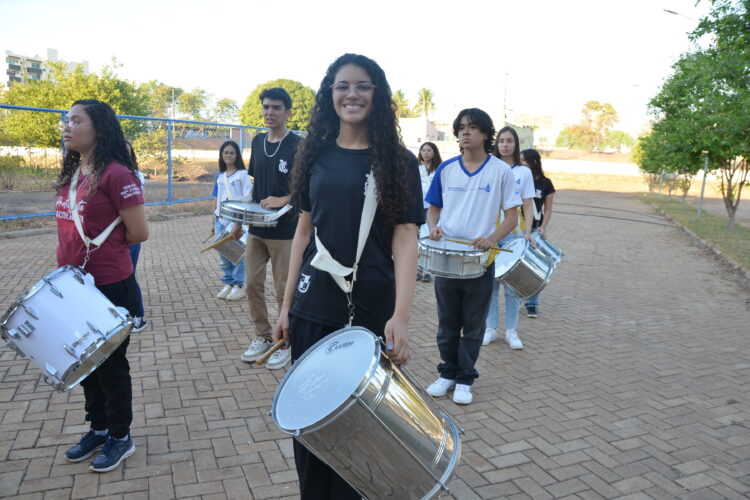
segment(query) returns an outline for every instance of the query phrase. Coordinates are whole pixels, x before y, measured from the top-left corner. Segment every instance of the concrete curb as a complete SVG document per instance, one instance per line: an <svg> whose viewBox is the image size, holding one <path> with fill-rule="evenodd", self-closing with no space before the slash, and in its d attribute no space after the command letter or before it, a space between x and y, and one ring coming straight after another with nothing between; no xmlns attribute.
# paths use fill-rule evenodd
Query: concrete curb
<svg viewBox="0 0 750 500"><path fill-rule="evenodd" d="M56 232L56 227L45 227L41 228L33 228L6 232L0 233L0 239L12 239L33 236L51 233Z"/></svg>
<svg viewBox="0 0 750 500"><path fill-rule="evenodd" d="M701 238L694 232L686 226L655 205L651 204L661 215L671 220L676 226L680 228L693 238L697 243L710 251L723 263L738 272L739 278L744 281L745 286L750 287L750 270L745 269L739 264L708 242Z"/></svg>

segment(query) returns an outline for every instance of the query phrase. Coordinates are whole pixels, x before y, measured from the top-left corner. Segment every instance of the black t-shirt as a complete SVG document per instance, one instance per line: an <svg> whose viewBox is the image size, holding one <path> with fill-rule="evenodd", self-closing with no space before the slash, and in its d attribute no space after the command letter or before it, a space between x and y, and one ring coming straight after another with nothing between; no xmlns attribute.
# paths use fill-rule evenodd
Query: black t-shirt
<svg viewBox="0 0 750 500"><path fill-rule="evenodd" d="M543 206L547 195L555 193L555 189L551 181L547 178L539 178L534 180L535 192L534 202L536 206L536 210L540 215L540 220L534 220L533 227L534 228L541 226L543 219Z"/></svg>
<svg viewBox="0 0 750 500"><path fill-rule="evenodd" d="M333 257L343 266L351 267L354 263L364 198L366 176L370 172L371 160L367 150L347 150L330 143L311 167L308 185L303 187L301 209L309 212L319 238ZM393 231L378 208L360 260L353 292L354 312L354 324L367 327L374 331L382 331L386 322L393 314L395 306L395 280L391 246ZM313 235L305 251L292 310L293 314L313 322L334 327L343 327L348 320L347 297L328 273L312 267L310 263L316 252L316 243ZM399 223L424 224L424 214L420 178L416 158L409 152L411 165L410 191L408 209Z"/></svg>
<svg viewBox="0 0 750 500"><path fill-rule="evenodd" d="M292 132L287 135L280 143L266 143L264 152L264 142L268 134L266 133L259 134L253 138L250 163L247 171L254 179L252 198L254 202L258 202L270 196L280 197L289 195L289 179L297 146L301 138ZM281 217L276 227L256 227L250 226L250 234L267 239L292 239L296 228L297 212L293 210Z"/></svg>

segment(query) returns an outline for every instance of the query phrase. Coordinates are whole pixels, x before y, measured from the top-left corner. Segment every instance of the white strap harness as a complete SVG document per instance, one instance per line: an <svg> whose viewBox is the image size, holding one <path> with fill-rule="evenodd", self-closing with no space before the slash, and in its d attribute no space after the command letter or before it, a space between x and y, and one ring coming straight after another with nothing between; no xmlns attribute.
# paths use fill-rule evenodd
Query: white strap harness
<svg viewBox="0 0 750 500"><path fill-rule="evenodd" d="M370 172L367 176L365 191L365 196L360 223L358 240L355 261L352 267L345 267L333 258L318 237L317 228L315 230L315 239L317 251L311 262L312 266L322 271L328 272L337 284L346 295L349 302L349 326L353 318L353 304L351 296L356 278L358 263L361 256L373 222L377 206L376 183L374 175ZM352 278L349 282L345 277L351 274Z"/></svg>
<svg viewBox="0 0 750 500"><path fill-rule="evenodd" d="M77 187L80 170L80 167L75 170L72 176L69 189L69 196L68 200L72 217L75 225L86 247L86 255L81 268L84 269L89 259L90 253L94 250L98 249L106 240L114 229L123 219L119 216L101 233L96 238L92 239L88 238L84 233L81 219L78 212L77 201ZM97 246L93 250L90 248L91 244Z"/></svg>

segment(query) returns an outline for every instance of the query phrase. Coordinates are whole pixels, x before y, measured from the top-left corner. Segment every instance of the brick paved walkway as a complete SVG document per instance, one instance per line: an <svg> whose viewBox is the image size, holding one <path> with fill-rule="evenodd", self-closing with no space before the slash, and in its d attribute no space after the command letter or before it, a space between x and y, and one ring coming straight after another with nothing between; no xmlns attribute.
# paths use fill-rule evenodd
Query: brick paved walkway
<svg viewBox="0 0 750 500"><path fill-rule="evenodd" d="M726 270L678 229L658 225L559 213L549 234L568 254L542 297L540 318L522 318L518 329L526 349L512 352L502 341L483 348L478 365L481 375L475 387L475 404L465 407L444 403L466 430L462 463L451 484L455 498L747 498L750 494L750 294L736 284ZM297 498L297 489L290 440L279 433L266 413L282 372L255 368L238 360L252 335L246 304L215 301L219 274L213 253L197 254L209 219L187 218L151 224L151 240L144 245L138 270L152 327L133 337L129 353L134 379L134 438L138 450L120 469L103 475L87 471L88 463L68 464L62 453L85 432L82 390L54 394L40 379L38 370L0 345L0 495L21 498ZM54 234L0 241L0 304L3 308L54 266ZM425 382L433 380L437 353L434 341L436 317L433 291L429 285L419 284L411 324L414 359L410 369ZM664 223L648 208L627 195L567 191L559 194L557 201L630 210L636 213L560 205L559 210Z"/></svg>

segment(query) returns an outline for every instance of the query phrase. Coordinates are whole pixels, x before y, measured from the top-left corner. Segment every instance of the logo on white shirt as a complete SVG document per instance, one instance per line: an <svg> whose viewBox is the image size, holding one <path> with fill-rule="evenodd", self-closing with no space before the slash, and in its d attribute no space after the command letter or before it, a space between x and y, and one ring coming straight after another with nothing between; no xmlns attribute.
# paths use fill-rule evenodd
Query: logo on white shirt
<svg viewBox="0 0 750 500"><path fill-rule="evenodd" d="M301 293L306 293L309 287L311 275L302 274L301 273L300 278L298 285L298 291Z"/></svg>
<svg viewBox="0 0 750 500"><path fill-rule="evenodd" d="M279 162L278 170L283 173L288 173L287 164L288 164L286 160L282 159L280 159Z"/></svg>

